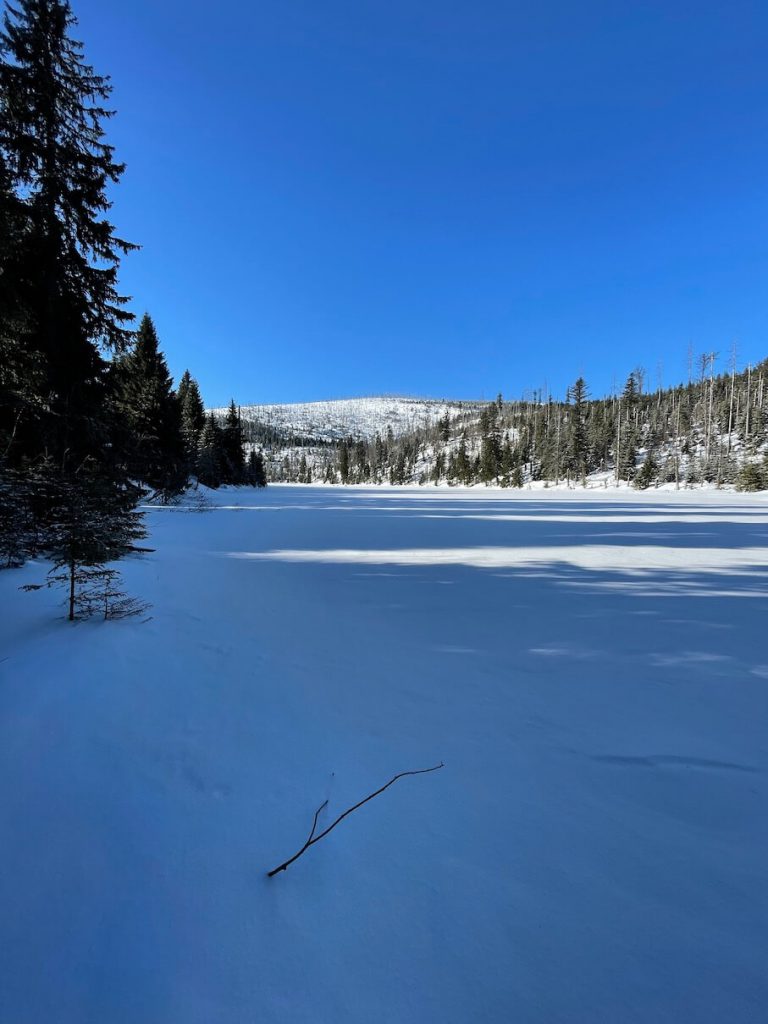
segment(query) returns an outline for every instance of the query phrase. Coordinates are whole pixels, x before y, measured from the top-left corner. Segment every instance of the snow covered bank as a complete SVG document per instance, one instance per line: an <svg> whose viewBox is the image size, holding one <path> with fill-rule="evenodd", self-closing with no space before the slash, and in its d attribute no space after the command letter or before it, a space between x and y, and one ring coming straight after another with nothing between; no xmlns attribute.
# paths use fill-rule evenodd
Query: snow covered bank
<svg viewBox="0 0 768 1024"><path fill-rule="evenodd" d="M764 736L768 698L768 504L764 496L702 491L671 493L270 487L267 491L223 490L207 515L164 507L148 514L154 553L124 564L129 589L154 603L150 621L66 624L54 594L18 594L18 585L41 578L42 565L0 574L0 827L3 839L0 879L0 1022L6 1024L321 1022L711 1022L760 1021L768 996L763 950L768 926L768 745ZM275 880L264 875L304 843L317 805L329 798L326 822L400 771L440 762L447 767L434 775L405 779L361 809Z"/></svg>

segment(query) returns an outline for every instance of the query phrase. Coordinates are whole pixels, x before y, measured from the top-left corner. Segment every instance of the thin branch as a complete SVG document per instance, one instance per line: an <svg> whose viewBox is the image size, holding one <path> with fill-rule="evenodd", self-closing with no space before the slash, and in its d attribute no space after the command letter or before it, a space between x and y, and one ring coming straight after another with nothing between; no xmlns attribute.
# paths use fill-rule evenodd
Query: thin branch
<svg viewBox="0 0 768 1024"><path fill-rule="evenodd" d="M328 804L328 800L325 800L323 804L318 808L315 814L311 831L309 837L307 841L307 845L312 842L319 815L322 811Z"/></svg>
<svg viewBox="0 0 768 1024"><path fill-rule="evenodd" d="M268 872L268 877L272 877L278 873L285 870L309 848L327 835L345 818L354 811L380 794L400 778L407 776L429 773L444 767L443 761L438 765L425 769L401 772L397 774L386 784L345 811L329 826L315 837L315 831L319 815L328 803L327 799L315 813L311 832L308 839L304 845L296 854L274 869Z"/></svg>

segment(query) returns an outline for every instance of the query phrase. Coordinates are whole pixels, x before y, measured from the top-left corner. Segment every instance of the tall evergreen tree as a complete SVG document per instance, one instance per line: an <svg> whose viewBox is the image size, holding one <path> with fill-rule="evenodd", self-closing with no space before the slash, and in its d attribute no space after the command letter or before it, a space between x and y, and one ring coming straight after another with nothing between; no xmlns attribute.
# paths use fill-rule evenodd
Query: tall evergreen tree
<svg viewBox="0 0 768 1024"><path fill-rule="evenodd" d="M574 476L585 477L589 469L589 462L586 427L585 423L586 407L588 397L586 381L580 376L570 389L569 397L572 402L571 413L569 419L569 432L566 453L566 466Z"/></svg>
<svg viewBox="0 0 768 1024"><path fill-rule="evenodd" d="M181 431L184 442L189 470L192 474L197 472L197 454L200 436L206 421L204 407L197 381L186 370L181 380L177 394L181 418Z"/></svg>
<svg viewBox="0 0 768 1024"><path fill-rule="evenodd" d="M25 442L35 455L39 451L95 454L104 438L101 422L104 365L97 346L120 351L128 344L130 316L117 289L117 273L121 255L135 247L119 238L105 215L111 205L107 195L108 184L118 182L123 170L105 141L102 122L112 114L103 106L112 91L108 81L83 61L82 45L70 35L76 24L68 0L21 0L5 14L0 43L0 96L2 100L0 146L9 186L22 201L30 222L18 259L25 265L19 275L25 321L16 341L25 355L41 359L45 369L45 415L38 418Z"/></svg>
<svg viewBox="0 0 768 1024"><path fill-rule="evenodd" d="M233 399L228 409L221 432L221 440L223 455L223 482L233 484L243 484L245 476L245 455L243 443L243 434L239 412Z"/></svg>
<svg viewBox="0 0 768 1024"><path fill-rule="evenodd" d="M254 449L251 449L248 458L248 464L247 475L248 481L252 486L259 487L265 487L267 484L267 477L262 454Z"/></svg>
<svg viewBox="0 0 768 1024"><path fill-rule="evenodd" d="M86 564L94 556L115 557L125 549L124 538L138 526L133 508L138 492L130 485L107 392L108 367L100 350L123 351L130 338L130 315L116 285L120 257L135 246L119 238L108 218L108 187L119 181L123 168L104 139L102 124L111 115L104 105L110 94L109 82L83 61L82 45L70 35L76 24L67 0L20 0L4 14L0 48L0 225L11 245L0 244L0 388L12 397L0 419L6 469L21 468L28 483L28 505L33 521L29 534L36 549L71 564ZM71 510L70 553L65 555L63 516Z"/></svg>
<svg viewBox="0 0 768 1024"><path fill-rule="evenodd" d="M129 473L134 478L169 495L180 491L186 482L187 468L181 425L181 412L165 359L160 349L156 330L150 315L144 314L132 350L115 362L112 371L114 402L125 430L123 448Z"/></svg>
<svg viewBox="0 0 768 1024"><path fill-rule="evenodd" d="M211 413L206 421L200 436L197 459L198 469L198 477L201 483L212 488L218 488L224 480L224 454L221 433L213 415Z"/></svg>

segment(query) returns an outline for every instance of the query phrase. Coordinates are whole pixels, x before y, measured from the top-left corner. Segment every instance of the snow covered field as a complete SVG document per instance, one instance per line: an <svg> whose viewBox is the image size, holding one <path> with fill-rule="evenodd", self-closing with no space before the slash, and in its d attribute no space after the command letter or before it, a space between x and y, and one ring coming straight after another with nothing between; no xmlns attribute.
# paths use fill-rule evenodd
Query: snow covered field
<svg viewBox="0 0 768 1024"><path fill-rule="evenodd" d="M150 621L66 624L53 593L19 594L18 585L42 577L43 565L0 574L0 1023L5 1024L357 1024L506 1022L546 1024L757 1024L768 1007L768 645L768 502L764 496L706 493L303 488L219 491L208 514L160 508L147 516L156 552L124 563L129 590L153 602ZM264 874L302 846L319 803L329 800L321 825L398 773L442 761L442 771L398 781L271 881Z"/></svg>

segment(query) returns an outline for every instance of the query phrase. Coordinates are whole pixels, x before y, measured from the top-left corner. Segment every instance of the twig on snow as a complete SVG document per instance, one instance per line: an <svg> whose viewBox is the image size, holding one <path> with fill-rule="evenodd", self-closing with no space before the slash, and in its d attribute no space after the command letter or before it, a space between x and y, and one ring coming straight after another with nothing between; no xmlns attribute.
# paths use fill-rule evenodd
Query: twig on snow
<svg viewBox="0 0 768 1024"><path fill-rule="evenodd" d="M311 846L318 842L327 835L346 817L361 806L380 794L400 778L407 776L429 773L444 767L443 761L437 765L430 768L403 772L397 774L386 784L345 811L329 826L315 837L315 832L319 815L328 803L328 799L319 807L315 813L311 831L308 839L299 851L290 858L274 869L268 872L267 877L272 877L278 873L285 870Z"/></svg>

